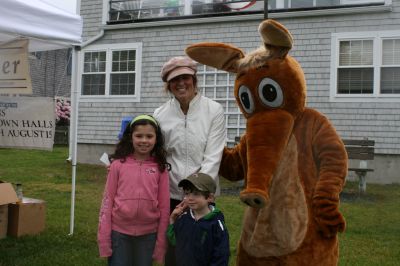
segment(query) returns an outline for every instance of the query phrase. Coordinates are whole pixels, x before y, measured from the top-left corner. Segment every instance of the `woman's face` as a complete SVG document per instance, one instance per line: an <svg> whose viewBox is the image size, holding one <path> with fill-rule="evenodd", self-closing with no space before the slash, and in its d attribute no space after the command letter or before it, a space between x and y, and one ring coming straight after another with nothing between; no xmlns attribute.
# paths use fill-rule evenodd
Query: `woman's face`
<svg viewBox="0 0 400 266"><path fill-rule="evenodd" d="M156 132L153 126L148 124L144 125L136 125L132 134L132 141L134 152L134 157L137 159L146 159L150 156L153 149L156 143Z"/></svg>
<svg viewBox="0 0 400 266"><path fill-rule="evenodd" d="M170 91L178 101L182 104L189 104L191 100L195 97L196 93L196 90L193 77L192 75L184 74L185 75L181 75L174 78L169 81L169 89Z"/></svg>

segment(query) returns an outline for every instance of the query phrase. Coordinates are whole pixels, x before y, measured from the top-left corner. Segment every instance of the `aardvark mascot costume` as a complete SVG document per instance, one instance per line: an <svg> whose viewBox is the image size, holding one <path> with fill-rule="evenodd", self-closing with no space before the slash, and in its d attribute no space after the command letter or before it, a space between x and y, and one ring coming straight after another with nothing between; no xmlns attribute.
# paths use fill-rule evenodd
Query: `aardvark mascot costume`
<svg viewBox="0 0 400 266"><path fill-rule="evenodd" d="M288 54L293 42L290 32L282 25L272 20L264 20L258 28L264 46L246 55L241 50L234 46L222 43L199 43L191 45L185 50L188 56L200 63L236 74L234 93L241 111L247 119L246 132L234 148L225 148L219 174L230 180L245 180L245 188L240 194L240 199L249 206L245 209L242 231L238 249L237 265L242 266L289 265L338 265L338 240L337 233L345 230L345 221L339 210L339 194L343 188L347 171L347 156L343 143L327 118L316 110L305 107L306 90L305 78L300 64Z"/></svg>

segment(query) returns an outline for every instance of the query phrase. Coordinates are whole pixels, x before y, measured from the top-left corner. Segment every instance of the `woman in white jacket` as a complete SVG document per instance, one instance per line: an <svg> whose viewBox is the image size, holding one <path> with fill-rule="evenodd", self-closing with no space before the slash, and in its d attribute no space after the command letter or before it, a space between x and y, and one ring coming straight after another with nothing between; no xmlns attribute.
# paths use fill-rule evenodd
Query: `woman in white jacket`
<svg viewBox="0 0 400 266"><path fill-rule="evenodd" d="M219 192L219 185L218 172L226 137L224 110L220 104L200 94L197 89L197 79L196 75L197 69L196 62L187 57L173 57L167 62L163 66L161 73L162 80L164 81L166 90L174 96L171 99L155 110L154 117L159 121L161 129L165 138L165 148L167 152L167 161L171 164L170 179L170 193L171 199L170 206L172 211L178 203L180 203L183 197L182 193L178 186L179 181L194 173L199 172L205 173L214 178L217 184L217 195ZM169 263L167 258L166 265L174 265Z"/></svg>

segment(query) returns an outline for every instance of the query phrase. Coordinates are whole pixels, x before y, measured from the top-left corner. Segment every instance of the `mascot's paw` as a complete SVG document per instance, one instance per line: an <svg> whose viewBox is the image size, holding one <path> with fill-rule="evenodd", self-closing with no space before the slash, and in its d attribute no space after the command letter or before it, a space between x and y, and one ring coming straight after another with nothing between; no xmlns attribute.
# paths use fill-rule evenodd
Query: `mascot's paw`
<svg viewBox="0 0 400 266"><path fill-rule="evenodd" d="M321 233L323 237L330 238L335 236L339 232L344 232L346 224L344 218L338 209L338 200L333 200L324 198L314 197L313 202L314 208L315 220L318 226L317 230Z"/></svg>

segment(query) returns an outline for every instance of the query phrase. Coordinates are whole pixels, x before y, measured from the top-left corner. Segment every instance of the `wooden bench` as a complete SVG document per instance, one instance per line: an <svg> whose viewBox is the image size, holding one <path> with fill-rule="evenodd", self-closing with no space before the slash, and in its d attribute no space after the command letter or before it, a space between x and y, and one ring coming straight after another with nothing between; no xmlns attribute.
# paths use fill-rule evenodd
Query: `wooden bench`
<svg viewBox="0 0 400 266"><path fill-rule="evenodd" d="M366 138L361 140L349 139L343 139L344 144L348 155L348 159L354 159L359 160L359 167L349 167L347 171L354 171L359 179L359 193L363 195L366 191L366 174L375 170L368 167L368 160L374 160L374 151L375 141Z"/></svg>

